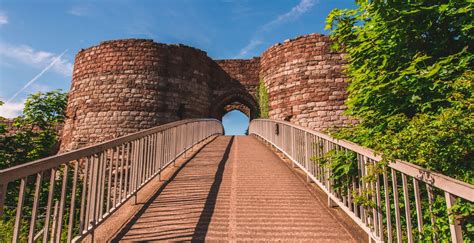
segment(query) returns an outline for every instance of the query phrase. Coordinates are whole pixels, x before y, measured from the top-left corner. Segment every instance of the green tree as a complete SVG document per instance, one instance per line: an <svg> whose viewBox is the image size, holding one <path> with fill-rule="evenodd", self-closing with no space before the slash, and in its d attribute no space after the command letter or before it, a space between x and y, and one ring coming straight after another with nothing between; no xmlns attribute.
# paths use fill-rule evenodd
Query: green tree
<svg viewBox="0 0 474 243"><path fill-rule="evenodd" d="M347 113L361 121L357 125L336 131L335 135L372 148L382 153L386 161L401 159L470 183L474 185L474 88L472 82L474 75L472 68L474 57L472 50L474 19L474 5L473 1L457 0L424 0L420 1L357 1L358 9L335 9L328 16L327 25L336 50L347 53L347 75L349 81L347 107ZM474 205L467 203L458 203L455 209L462 212L462 221L466 239L474 238ZM437 222L441 240L450 235L446 222ZM445 204L441 203L436 206L437 212L446 212ZM439 195L436 200L444 203L443 195Z"/></svg>
<svg viewBox="0 0 474 243"><path fill-rule="evenodd" d="M55 90L47 93L38 93L30 95L26 100L23 115L14 119L15 132L7 134L5 124L0 125L0 153L0 169L20 164L49 156L54 152L54 147L58 141L58 129L65 118L65 109L67 102L67 95L59 90Z"/></svg>
<svg viewBox="0 0 474 243"><path fill-rule="evenodd" d="M8 127L0 123L0 169L22 164L52 155L58 142L58 129L65 118L65 109L67 102L67 95L59 90L55 90L47 93L38 93L29 95L25 103L23 115L14 119L15 131L8 131ZM18 199L18 195L19 181L9 183L7 191L6 204L4 215L0 221L0 242L7 242L11 240L15 213L15 206ZM31 194L34 190L32 184L27 184L26 193L26 200L31 200ZM28 229L27 224L24 222L21 229L23 238ZM30 208L26 208L23 213L27 216L31 214ZM44 205L46 193L38 200ZM49 183L44 182L42 186L45 191ZM24 241L27 239L21 238L20 241ZM0 100L0 105L4 104Z"/></svg>
<svg viewBox="0 0 474 243"><path fill-rule="evenodd" d="M360 119L360 124L341 133L344 137L383 152L386 156L407 160L474 184L474 158L473 147L474 133L472 69L474 56L470 45L473 41L473 3L468 1L426 1L413 2L371 1L372 2L358 1L359 9L333 10L327 20L335 48L347 53L349 82L348 113Z"/></svg>

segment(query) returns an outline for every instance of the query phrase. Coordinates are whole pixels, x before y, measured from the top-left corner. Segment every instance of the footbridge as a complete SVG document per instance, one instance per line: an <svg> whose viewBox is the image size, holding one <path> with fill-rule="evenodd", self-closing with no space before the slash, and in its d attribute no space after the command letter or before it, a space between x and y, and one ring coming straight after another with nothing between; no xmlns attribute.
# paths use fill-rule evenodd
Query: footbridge
<svg viewBox="0 0 474 243"><path fill-rule="evenodd" d="M462 242L463 233L462 216L453 209L456 202L474 202L473 186L402 161L382 163L382 157L370 150L349 142L335 139L325 134L282 121L256 119L251 122L248 136L223 136L223 127L217 119L191 119L167 124L94 145L0 171L0 211L3 237L15 242L113 242L180 241L240 241L377 242L414 242L429 237L436 242L442 229L427 232L427 225L434 226L445 216L451 242ZM343 157L348 159L343 167L330 167L326 161ZM446 212L434 212L431 206L436 203L446 205ZM348 169L352 173L339 173Z"/></svg>

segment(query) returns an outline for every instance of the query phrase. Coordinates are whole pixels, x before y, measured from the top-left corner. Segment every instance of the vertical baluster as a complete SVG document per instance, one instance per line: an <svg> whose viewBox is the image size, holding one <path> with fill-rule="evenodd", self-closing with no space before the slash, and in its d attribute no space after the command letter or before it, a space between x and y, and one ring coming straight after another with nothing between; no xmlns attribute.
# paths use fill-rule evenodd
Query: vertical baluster
<svg viewBox="0 0 474 243"><path fill-rule="evenodd" d="M17 203L16 214L13 232L13 242L18 242L20 234L21 221L22 217L22 213L24 201L24 196L27 179L26 177L22 178L21 178L19 194L18 202Z"/></svg>
<svg viewBox="0 0 474 243"><path fill-rule="evenodd" d="M148 168L149 152L149 143L150 139L149 136L148 136L144 138L143 143L143 147L142 154L143 152L142 168L141 185L146 181L148 174L149 166Z"/></svg>
<svg viewBox="0 0 474 243"><path fill-rule="evenodd" d="M107 214L110 210L111 197L112 179L112 174L114 155L114 150L113 148L107 151L106 152L106 158L104 162L105 162L106 168L108 168L108 176L106 184L107 184L107 188L106 205L106 212Z"/></svg>
<svg viewBox="0 0 474 243"><path fill-rule="evenodd" d="M173 160L174 166L176 162L177 150L178 144L178 140L177 127L175 127L173 131L174 131L174 151Z"/></svg>
<svg viewBox="0 0 474 243"><path fill-rule="evenodd" d="M135 193L137 193L138 189L141 185L142 181L143 170L144 158L144 139L139 139L139 143L138 145L139 147L137 157L138 155L138 162L137 177L137 182L136 186Z"/></svg>
<svg viewBox="0 0 474 243"><path fill-rule="evenodd" d="M316 179L320 182L323 182L321 181L320 164L319 159L321 159L321 142L319 137L315 137L315 145L313 149L315 150L316 155L315 155L318 160L313 162L315 167L315 175Z"/></svg>
<svg viewBox="0 0 474 243"><path fill-rule="evenodd" d="M118 183L119 169L119 151L120 147L118 146L112 149L112 158L113 172L114 170L113 177L114 177L113 184L113 195L112 208L115 208L117 204L118 190L118 186L117 181Z"/></svg>
<svg viewBox="0 0 474 243"><path fill-rule="evenodd" d="M132 142L128 142L126 145L125 155L124 160L125 158L125 174L123 188L123 196L122 200L125 200L129 194L130 186L131 169L132 165Z"/></svg>
<svg viewBox="0 0 474 243"><path fill-rule="evenodd" d="M158 154L157 157L157 161L159 173L159 180L161 180L162 162L163 161L162 158L163 153L162 152L162 141L163 137L161 132L160 131L157 135L158 137L158 141L156 149ZM188 142L190 141L188 140L187 140Z"/></svg>
<svg viewBox="0 0 474 243"><path fill-rule="evenodd" d="M148 181L149 175L150 177L151 169L151 162L150 164L151 158L151 147L150 147L152 139L151 140L151 136L147 136L146 145L146 154L145 165L146 165L144 169L144 177L143 182Z"/></svg>
<svg viewBox="0 0 474 243"><path fill-rule="evenodd" d="M451 237L451 241L454 243L459 243L463 242L462 231L462 230L459 219L457 215L454 215L448 214L449 216L450 229ZM449 211L454 205L456 200L454 196L451 194L445 191L445 196L447 209L449 213Z"/></svg>
<svg viewBox="0 0 474 243"><path fill-rule="evenodd" d="M49 228L51 213L52 204L53 200L54 192L54 188L56 172L56 168L52 168L54 169L51 169L50 182L49 188L48 195L45 219L45 224L43 234L43 242L47 242L49 237Z"/></svg>
<svg viewBox="0 0 474 243"><path fill-rule="evenodd" d="M307 147L309 142L309 140L308 142L309 137L307 133L308 132L304 132L304 139L303 143L304 149L304 167L306 170L307 175L306 176L306 181L309 182L310 182L310 180L308 174L309 172L310 174L310 165L309 160L308 147Z"/></svg>
<svg viewBox="0 0 474 243"><path fill-rule="evenodd" d="M152 139L151 150L152 154L150 162L151 166L151 175L155 175L156 169L156 142L157 134L155 133L153 134L152 135Z"/></svg>
<svg viewBox="0 0 474 243"><path fill-rule="evenodd" d="M372 160L367 158L367 163L369 166L373 166L371 170L371 172L375 178L375 180L370 182L371 193L371 197L375 205L372 209L373 225L373 229L375 233L376 236L380 236L379 226L378 224L379 220L378 209L380 205L379 206L378 194L379 192L376 187L376 183L378 183L378 176L375 172L375 164Z"/></svg>
<svg viewBox="0 0 474 243"><path fill-rule="evenodd" d="M362 162L361 161L361 156L363 155L357 154L358 165L359 171L358 176L359 174L359 183L358 187L360 196L361 194L362 196L364 192L363 192L365 187L364 186L364 182L362 181L364 176L364 166ZM365 206L361 205L359 207L359 216L362 222L365 223L366 223L366 216L365 212L364 207Z"/></svg>
<svg viewBox="0 0 474 243"><path fill-rule="evenodd" d="M149 141L149 137L145 137L143 140L142 147L143 145L142 154L142 167L141 171L142 171L141 177L141 181L140 185L144 185L143 184L145 181L148 174L148 161L149 151L148 147Z"/></svg>
<svg viewBox="0 0 474 243"><path fill-rule="evenodd" d="M28 239L29 243L34 241L37 212L38 208L39 198L41 188L41 184L43 173L42 172L38 173L37 173L35 185L35 189L34 196L32 211L30 223Z"/></svg>
<svg viewBox="0 0 474 243"><path fill-rule="evenodd" d="M384 237L383 219L382 208L381 190L380 181L381 179L379 174L374 171L376 178L375 187L376 192L377 208L377 219L378 219L377 223L379 228L378 229L378 235L382 240ZM373 161L373 164L375 168L377 162Z"/></svg>
<svg viewBox="0 0 474 243"><path fill-rule="evenodd" d="M105 185L106 181L107 163L107 154L107 150L101 153L101 160L100 164L101 170L101 176L100 180L101 182L99 186L100 192L100 196L98 202L99 209L98 212L99 213L97 218L100 220L103 218L104 212L104 207Z"/></svg>
<svg viewBox="0 0 474 243"><path fill-rule="evenodd" d="M394 202L395 215L396 227L397 238L397 242L402 242L402 236L400 214L399 206L398 189L398 185L396 171L393 169L391 169L392 174L392 178Z"/></svg>
<svg viewBox="0 0 474 243"><path fill-rule="evenodd" d="M144 139L139 139L139 147L137 157L138 155L138 165L137 182L136 186L135 193L137 193L139 187L140 187L142 180L143 169L144 159Z"/></svg>
<svg viewBox="0 0 474 243"><path fill-rule="evenodd" d="M92 161L91 178L92 179L90 187L90 194L89 201L88 203L89 207L86 224L87 224L86 230L88 230L90 226L91 226L95 225L96 213L96 206L98 186L99 172L99 167L100 169L98 154L94 154L91 158Z"/></svg>
<svg viewBox="0 0 474 243"><path fill-rule="evenodd" d="M119 188L118 189L118 196L117 194L118 199L115 203L114 201L114 207L118 207L116 206L121 203L122 199L123 191L124 190L123 185L124 170L125 150L125 144L122 144L119 148L118 146L117 155L117 164L118 174L115 175L119 177L118 184Z"/></svg>
<svg viewBox="0 0 474 243"><path fill-rule="evenodd" d="M94 203L96 193L95 190L96 190L97 166L96 155L92 155L87 158L87 161L89 165L88 184L87 195L87 199L84 222L84 230L88 230L89 227L93 221L91 218L93 218L94 212Z"/></svg>
<svg viewBox="0 0 474 243"><path fill-rule="evenodd" d="M150 180L152 175L153 176L154 175L156 170L155 164L156 158L156 149L155 151L156 143L156 134L152 134L151 136L150 153L151 153L150 158L150 177L149 176Z"/></svg>
<svg viewBox="0 0 474 243"><path fill-rule="evenodd" d="M143 169L143 158L144 153L143 152L144 150L143 141L144 143L143 139L139 139L137 142L137 155L136 153L137 161L137 169L136 184L134 192L136 197L136 194L141 184L141 181Z"/></svg>
<svg viewBox="0 0 474 243"><path fill-rule="evenodd" d="M411 217L410 201L409 197L408 186L407 177L406 175L402 173L402 179L404 198L405 210L406 220L407 232L408 242L413 242L412 230Z"/></svg>
<svg viewBox="0 0 474 243"><path fill-rule="evenodd" d="M57 232L58 214L58 201L55 201L54 209L53 214L52 230L51 233L51 242L59 242L59 241L55 232Z"/></svg>
<svg viewBox="0 0 474 243"><path fill-rule="evenodd" d="M417 179L413 178L414 191L415 197L415 203L417 215L417 224L419 236L419 239L422 240L423 222L423 218L421 204L421 199L420 194L419 183Z"/></svg>
<svg viewBox="0 0 474 243"><path fill-rule="evenodd" d="M377 217L378 233L379 238L382 239L384 238L384 236L383 219L382 206L381 192L380 183L380 175L376 174L376 179L375 188L376 192L377 210L376 208L377 213Z"/></svg>
<svg viewBox="0 0 474 243"><path fill-rule="evenodd" d="M353 185L353 183L351 180L349 183L348 181L347 190L347 208L352 212L354 211L353 206L352 194L352 190L351 185ZM353 180L353 176L351 176L352 181ZM347 148L346 150L345 148L346 152L348 152Z"/></svg>
<svg viewBox="0 0 474 243"><path fill-rule="evenodd" d="M136 140L132 142L132 151L131 149L132 155L130 176L131 178L129 184L130 184L130 188L129 195L133 195L136 189L137 180L138 174L138 140Z"/></svg>
<svg viewBox="0 0 474 243"><path fill-rule="evenodd" d="M434 212L433 214L433 209L434 197L433 188L428 184L426 184L426 188L427 190L429 207L430 217L431 223L433 228L435 229L433 233L433 241L436 242L437 242L437 236L435 232L436 232L437 228L435 222L436 222Z"/></svg>
<svg viewBox="0 0 474 243"><path fill-rule="evenodd" d="M82 233L84 229L85 222L88 222L85 220L86 210L86 198L88 185L91 184L88 182L90 177L88 176L89 172L89 160L90 159L86 158L81 161L85 162L85 169L83 175L83 185L81 197L81 204L79 220L79 233Z"/></svg>
<svg viewBox="0 0 474 243"><path fill-rule="evenodd" d="M391 215L391 208L388 186L388 177L386 169L384 169L383 176L384 189L385 203L386 214L387 230L387 235L388 243L391 243L393 240L392 232Z"/></svg>
<svg viewBox="0 0 474 243"><path fill-rule="evenodd" d="M68 229L67 238L67 242L71 242L72 238L72 232L74 228L74 221L75 207L76 191L78 174L79 166L79 161L75 161L72 190L70 202L69 215Z"/></svg>
<svg viewBox="0 0 474 243"><path fill-rule="evenodd" d="M94 219L94 223L95 225L98 221L101 214L101 208L102 202L101 204L102 198L102 192L103 188L102 184L103 178L103 171L104 173L103 166L103 152L100 152L98 156L97 162L98 166L97 178L97 182L96 186L97 188L97 192L95 200L93 202L95 205Z"/></svg>

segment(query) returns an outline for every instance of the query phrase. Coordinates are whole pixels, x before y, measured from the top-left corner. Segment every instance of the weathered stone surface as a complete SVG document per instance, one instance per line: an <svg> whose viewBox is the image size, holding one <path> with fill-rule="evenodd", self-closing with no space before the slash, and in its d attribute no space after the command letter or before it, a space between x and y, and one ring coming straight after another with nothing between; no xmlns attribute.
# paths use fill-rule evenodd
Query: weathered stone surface
<svg viewBox="0 0 474 243"><path fill-rule="evenodd" d="M317 130L346 125L356 122L342 114L346 107L343 103L347 97L345 77L342 71L344 63L343 54L335 52L330 49L330 41L328 37L318 34L312 34L285 41L283 44L276 44L265 51L260 60L260 74L269 92L269 118L280 120L286 120Z"/></svg>
<svg viewBox="0 0 474 243"><path fill-rule="evenodd" d="M241 96L249 96L244 104L256 110L257 105L253 97L249 95L244 85L234 78L230 77L217 63L208 57L206 53L200 50L182 45L169 45L156 43L151 40L128 39L103 42L97 46L82 50L76 55L72 82L67 109L67 117L62 138L62 151L68 150L103 141L141 130L181 119L192 118L212 117L221 118L226 105L239 100L238 97L234 99L228 99L230 91ZM222 112L212 112L217 109ZM220 104L217 108L213 104Z"/></svg>
<svg viewBox="0 0 474 243"><path fill-rule="evenodd" d="M256 92L259 82L260 57L255 57L251 59L241 59L219 60L215 60L222 68L225 71L234 79L239 81L246 89L250 94L256 97Z"/></svg>
<svg viewBox="0 0 474 243"><path fill-rule="evenodd" d="M226 112L237 109L242 111L251 118L255 118L258 112L258 105L256 99L256 89L261 77L269 91L270 118L289 121L318 130L335 126L350 124L354 121L342 115L347 86L342 70L344 63L342 54L331 51L329 39L323 35L311 34L278 44L265 51L262 56L247 60L211 60L204 51L182 45L171 45L156 43L151 40L133 39L106 41L98 45L82 50L76 55L72 82L67 109L67 117L62 136L61 150L65 151L100 142L151 127L181 119L211 117L221 119Z"/></svg>

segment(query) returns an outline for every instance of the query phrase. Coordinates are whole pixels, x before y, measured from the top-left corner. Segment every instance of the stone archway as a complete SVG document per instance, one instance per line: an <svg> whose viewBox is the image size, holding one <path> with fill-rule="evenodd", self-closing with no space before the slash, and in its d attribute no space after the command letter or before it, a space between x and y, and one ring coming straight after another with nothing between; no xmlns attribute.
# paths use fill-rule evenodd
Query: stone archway
<svg viewBox="0 0 474 243"><path fill-rule="evenodd" d="M211 109L210 116L217 119L222 120L223 115L233 110L238 110L247 115L249 118L251 120L258 117L259 108L257 102L252 95L247 92L243 90L233 90L225 93L216 98L212 104Z"/></svg>
<svg viewBox="0 0 474 243"><path fill-rule="evenodd" d="M250 118L250 108L245 105L242 104L242 103L235 101L237 102L234 102L225 106L224 109L224 115L229 112L236 110L241 112L246 115L246 116Z"/></svg>

